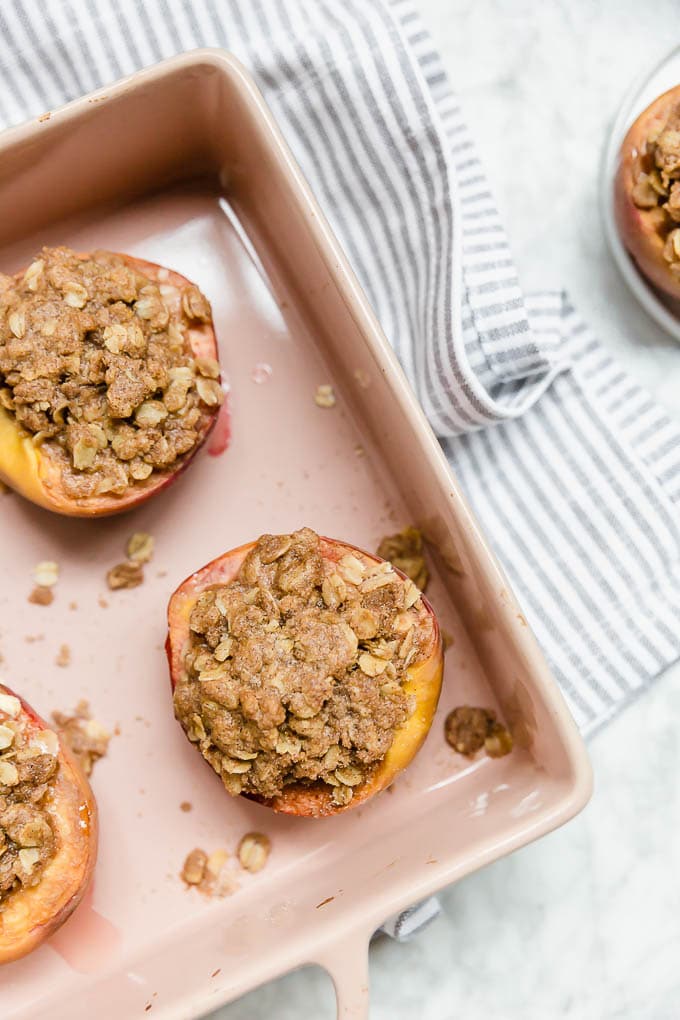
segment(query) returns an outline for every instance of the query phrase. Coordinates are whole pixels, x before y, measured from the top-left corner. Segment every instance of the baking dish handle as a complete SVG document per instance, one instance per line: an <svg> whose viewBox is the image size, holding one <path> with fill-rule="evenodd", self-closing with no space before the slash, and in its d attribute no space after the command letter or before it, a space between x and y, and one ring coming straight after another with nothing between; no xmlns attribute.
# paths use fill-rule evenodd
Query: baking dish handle
<svg viewBox="0 0 680 1020"><path fill-rule="evenodd" d="M335 988L337 1004L337 1020L369 1020L369 994L368 949L370 935L365 932L355 932L334 941L318 961L331 976Z"/></svg>

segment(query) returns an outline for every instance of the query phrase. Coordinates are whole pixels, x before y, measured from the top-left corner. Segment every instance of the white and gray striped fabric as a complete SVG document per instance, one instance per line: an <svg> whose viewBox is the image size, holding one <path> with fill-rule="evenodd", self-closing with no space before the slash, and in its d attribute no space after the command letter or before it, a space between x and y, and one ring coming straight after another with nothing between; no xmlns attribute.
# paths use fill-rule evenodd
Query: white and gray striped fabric
<svg viewBox="0 0 680 1020"><path fill-rule="evenodd" d="M63 0L5 0L0 7L0 122L10 125L179 51L209 45L229 48L251 68L354 267L485 530L503 561L580 726L589 734L629 702L678 657L680 649L680 542L676 504L680 496L680 429L608 356L559 292L523 296L507 242L472 141L430 39L410 0ZM391 923L392 934L406 935L434 912L431 902Z"/></svg>

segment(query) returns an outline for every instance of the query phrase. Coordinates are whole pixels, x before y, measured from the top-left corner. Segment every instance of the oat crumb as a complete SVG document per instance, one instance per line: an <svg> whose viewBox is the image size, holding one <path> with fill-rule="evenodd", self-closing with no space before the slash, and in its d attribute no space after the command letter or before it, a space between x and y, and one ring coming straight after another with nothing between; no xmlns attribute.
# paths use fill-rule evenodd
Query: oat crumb
<svg viewBox="0 0 680 1020"><path fill-rule="evenodd" d="M54 594L51 588L46 586L38 585L37 584L28 596L29 603L44 606L50 606L54 600Z"/></svg>
<svg viewBox="0 0 680 1020"><path fill-rule="evenodd" d="M52 587L57 583L59 574L59 568L57 563L53 561L41 561L35 567L33 573L35 584L41 587Z"/></svg>
<svg viewBox="0 0 680 1020"><path fill-rule="evenodd" d="M152 558L154 550L154 538L149 534L145 532L137 532L132 534L127 543L126 552L128 559L133 562L141 564L148 563Z"/></svg>
<svg viewBox="0 0 680 1020"><path fill-rule="evenodd" d="M65 668L69 666L71 661L71 654L69 646L63 643L60 647L59 652L55 660L55 664L59 667Z"/></svg>
<svg viewBox="0 0 680 1020"><path fill-rule="evenodd" d="M102 608L108 608L109 604L107 600L102 596L99 596L98 601L98 605Z"/></svg>
<svg viewBox="0 0 680 1020"><path fill-rule="evenodd" d="M108 731L96 720L92 718L89 703L82 698L78 703L73 713L69 714L56 710L52 712L52 721L78 761L86 776L90 776L97 761L106 755L111 737Z"/></svg>
<svg viewBox="0 0 680 1020"><path fill-rule="evenodd" d="M239 843L237 852L241 867L253 874L262 870L267 862L271 849L271 841L266 835L256 832L250 832L243 836Z"/></svg>
<svg viewBox="0 0 680 1020"><path fill-rule="evenodd" d="M69 604L69 610L74 611L78 609L78 605L76 601L71 601Z"/></svg>
<svg viewBox="0 0 680 1020"><path fill-rule="evenodd" d="M336 399L333 387L329 384L320 384L317 388L314 399L318 407L325 408L330 408L334 407L336 403Z"/></svg>
<svg viewBox="0 0 680 1020"><path fill-rule="evenodd" d="M127 561L116 565L107 572L107 583L110 590L130 589L141 585L144 579L143 567L142 563L131 561Z"/></svg>
<svg viewBox="0 0 680 1020"><path fill-rule="evenodd" d="M218 849L209 855L201 848L194 848L186 857L180 876L187 886L197 888L201 893L210 898L215 897L222 898L230 895L240 887L234 872L226 865L229 855L225 849Z"/></svg>

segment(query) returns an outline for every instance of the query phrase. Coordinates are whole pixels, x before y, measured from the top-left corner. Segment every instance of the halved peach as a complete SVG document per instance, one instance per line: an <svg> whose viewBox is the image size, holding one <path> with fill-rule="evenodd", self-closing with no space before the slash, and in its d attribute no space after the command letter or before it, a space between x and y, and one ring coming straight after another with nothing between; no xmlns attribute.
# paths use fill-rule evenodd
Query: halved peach
<svg viewBox="0 0 680 1020"><path fill-rule="evenodd" d="M638 183L642 164L649 159L647 148L648 139L663 130L671 114L676 113L680 104L680 86L676 86L660 96L644 110L632 124L622 144L614 187L614 209L617 226L623 243L643 274L657 287L673 298L680 299L680 276L670 270L670 264L664 256L664 248L668 232L680 225L667 217L660 204L642 209L634 200L634 191Z"/></svg>
<svg viewBox="0 0 680 1020"><path fill-rule="evenodd" d="M69 749L58 737L58 767L46 804L56 838L56 853L44 868L38 884L31 888L20 888L9 893L4 901L0 901L0 964L11 962L27 955L58 929L78 906L90 882L97 854L98 829L96 804L88 782ZM42 731L51 729L27 703L7 687L0 685L0 697L18 701L21 714L29 731Z"/></svg>
<svg viewBox="0 0 680 1020"><path fill-rule="evenodd" d="M81 498L68 497L63 488L60 463L50 452L49 443L37 445L33 437L19 427L12 413L0 405L0 480L34 503L66 516L83 517L109 516L129 510L164 489L184 471L207 438L217 419L220 407L206 408L196 445L166 471L154 470L147 480L135 482L123 495L107 494ZM128 266L167 288L177 288L176 296L164 296L165 303L172 309L179 306L181 290L192 283L185 276L137 257L119 254ZM218 360L217 342L212 322L197 322L187 330L187 338L193 357ZM15 275L20 279L23 270Z"/></svg>
<svg viewBox="0 0 680 1020"><path fill-rule="evenodd" d="M337 814L359 805L389 786L397 775L412 761L428 734L438 704L443 674L443 647L437 618L429 602L421 595L421 618L431 620L431 640L419 658L408 668L403 687L404 692L415 699L415 708L411 716L396 730L391 746L368 780L353 789L353 798L347 806L333 803L331 788L323 782L289 784L280 795L272 799L265 799L252 794L243 795L281 813L317 818ZM245 558L256 543L252 542L224 554L194 573L181 584L171 597L168 609L168 634L166 645L173 691L180 678L186 675L185 658L190 639L190 618L193 607L201 593L212 587L227 584L236 577ZM371 565L382 561L378 557L338 540L321 537L321 552L324 557L336 562L349 553Z"/></svg>

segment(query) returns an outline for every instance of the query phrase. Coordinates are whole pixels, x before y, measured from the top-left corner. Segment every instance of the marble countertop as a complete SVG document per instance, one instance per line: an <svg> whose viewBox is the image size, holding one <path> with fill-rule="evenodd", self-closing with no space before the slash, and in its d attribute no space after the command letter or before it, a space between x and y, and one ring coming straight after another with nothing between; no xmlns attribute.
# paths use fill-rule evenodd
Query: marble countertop
<svg viewBox="0 0 680 1020"><path fill-rule="evenodd" d="M590 748L595 774L595 795L586 810L568 826L463 881L442 893L443 915L408 944L376 940L370 954L372 1020L478 1020L491 1016L504 1020L670 1020L680 1014L680 883L677 878L680 844L680 750L676 734L680 712L680 668L675 667L636 704L594 738ZM629 83L672 45L667 26L677 24L676 0L656 0L653 18L637 0L577 0L539 4L525 0L419 0L472 127L503 213L525 289L567 287L577 308L631 372L676 414L680 416L680 351L633 302L610 259L600 227L597 193L599 162L606 129ZM212 1020L327 1020L336 1016L331 980L320 970L310 969L288 976L215 1013Z"/></svg>

